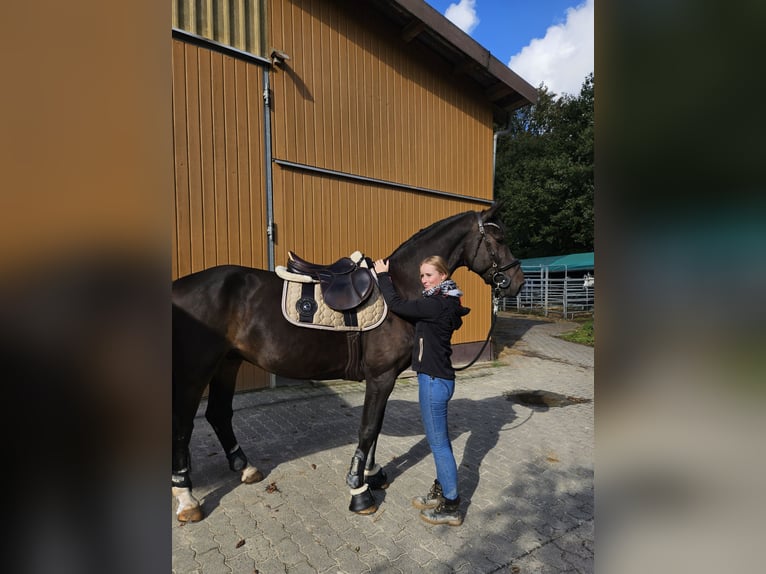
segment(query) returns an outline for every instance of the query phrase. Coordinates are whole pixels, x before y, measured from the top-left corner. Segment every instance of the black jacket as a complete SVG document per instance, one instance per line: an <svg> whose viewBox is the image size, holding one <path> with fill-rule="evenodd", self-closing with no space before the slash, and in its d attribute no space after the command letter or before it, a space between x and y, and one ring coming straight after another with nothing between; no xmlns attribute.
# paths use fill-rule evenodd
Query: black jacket
<svg viewBox="0 0 766 574"><path fill-rule="evenodd" d="M415 341L412 354L412 368L417 372L454 381L455 373L451 363L451 337L453 332L462 326L462 318L471 310L462 306L458 297L436 294L430 297L423 297L416 300L407 300L400 297L393 284L388 273L380 273L378 276L380 289L390 310L403 318L415 321Z"/></svg>

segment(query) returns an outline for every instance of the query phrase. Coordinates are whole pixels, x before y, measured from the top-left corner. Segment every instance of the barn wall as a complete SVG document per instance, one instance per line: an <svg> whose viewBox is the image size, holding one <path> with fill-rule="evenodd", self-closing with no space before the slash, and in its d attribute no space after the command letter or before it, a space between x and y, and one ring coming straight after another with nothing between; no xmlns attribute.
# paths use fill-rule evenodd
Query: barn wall
<svg viewBox="0 0 766 574"><path fill-rule="evenodd" d="M290 57L274 70L272 85L274 100L274 157L303 164L435 190L490 199L492 192L492 147L493 123L491 108L481 94L471 90L441 62L399 39L401 30L392 28L371 10L352 10L347 2L328 0L273 0L269 24L270 44Z"/></svg>
<svg viewBox="0 0 766 574"><path fill-rule="evenodd" d="M175 157L175 198L174 205L175 227L172 237L172 266L174 278L220 264L238 264L266 269L265 214L266 196L264 170L262 68L254 63L178 39L173 39L173 130ZM238 390L268 386L268 375L255 367L242 365L238 381Z"/></svg>
<svg viewBox="0 0 766 574"><path fill-rule="evenodd" d="M397 30L387 29L375 15L356 14L347 3L331 0L272 0L269 4L268 45L289 55L289 60L271 69L274 222L276 226L275 264L284 264L289 249L314 262L331 262L358 249L373 257L385 256L420 229L455 213L486 208L492 194L492 118L490 106L439 62L402 43ZM173 240L173 278L216 265L230 263L268 269L263 93L263 67L269 61L231 53L177 36L173 42L173 125L175 157L175 226ZM483 342L491 317L491 291L478 277L462 269L454 277L465 293L464 304L474 309L454 338L455 344ZM244 364L238 380L238 391L268 386L268 374ZM427 190L462 196L431 195ZM333 170L333 175L308 169ZM359 181L360 176L378 181Z"/></svg>
<svg viewBox="0 0 766 574"><path fill-rule="evenodd" d="M266 0L172 0L172 26L191 33L255 55L266 56L265 22Z"/></svg>
<svg viewBox="0 0 766 574"><path fill-rule="evenodd" d="M271 78L273 101L273 157L298 166L275 165L274 174L277 264L286 260L286 250L292 250L312 261L329 262L358 249L373 257L385 256L418 230L455 213L486 208L486 201L492 198L492 163L493 117L483 95L470 89L441 62L400 41L400 30L391 28L371 10L350 10L347 2L331 0L275 0L270 4L269 44L290 57L274 69ZM454 337L454 343L483 341L490 326L491 290L473 274L461 269L455 276L467 294L463 302L474 310ZM457 199L309 171L302 166L484 200Z"/></svg>
<svg viewBox="0 0 766 574"><path fill-rule="evenodd" d="M265 199L262 86L261 70L259 66L204 48L178 40L173 40L173 123L175 156L176 196L175 206L176 230L173 236L173 267L176 277L219 264L233 263L262 268L266 261L266 248L262 239Z"/></svg>

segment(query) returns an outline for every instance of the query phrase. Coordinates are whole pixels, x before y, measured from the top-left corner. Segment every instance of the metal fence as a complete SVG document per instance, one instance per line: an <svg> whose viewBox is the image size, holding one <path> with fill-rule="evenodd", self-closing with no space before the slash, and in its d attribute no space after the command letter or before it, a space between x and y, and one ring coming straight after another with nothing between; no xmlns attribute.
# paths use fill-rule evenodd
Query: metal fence
<svg viewBox="0 0 766 574"><path fill-rule="evenodd" d="M499 306L503 310L512 310L542 314L546 317L550 315L566 318L573 318L579 315L589 315L594 312L595 294L594 276L590 273L571 279L565 269L562 277L552 277L548 267L530 268L524 268L525 282L523 288L515 298L503 298Z"/></svg>

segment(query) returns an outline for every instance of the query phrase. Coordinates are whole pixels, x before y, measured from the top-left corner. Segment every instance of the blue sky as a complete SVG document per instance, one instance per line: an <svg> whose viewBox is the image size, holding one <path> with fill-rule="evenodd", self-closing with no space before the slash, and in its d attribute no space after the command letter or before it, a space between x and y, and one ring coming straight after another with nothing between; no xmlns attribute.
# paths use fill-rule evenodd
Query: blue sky
<svg viewBox="0 0 766 574"><path fill-rule="evenodd" d="M594 51L594 0L426 0L427 3L454 23L505 64L535 87L543 83L553 92L560 94L567 93L577 95L587 74L593 71Z"/></svg>

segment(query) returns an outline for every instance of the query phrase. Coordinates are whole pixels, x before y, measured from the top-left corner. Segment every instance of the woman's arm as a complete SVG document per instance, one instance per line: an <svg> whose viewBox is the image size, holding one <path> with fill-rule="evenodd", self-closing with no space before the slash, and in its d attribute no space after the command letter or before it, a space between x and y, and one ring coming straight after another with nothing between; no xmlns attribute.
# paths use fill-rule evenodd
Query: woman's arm
<svg viewBox="0 0 766 574"><path fill-rule="evenodd" d="M422 319L435 318L440 314L442 307L436 299L432 298L421 298L413 300L403 299L395 288L388 272L389 267L387 262L380 260L375 262L375 270L378 275L378 280L379 286L389 308L395 313L404 317L415 319Z"/></svg>

